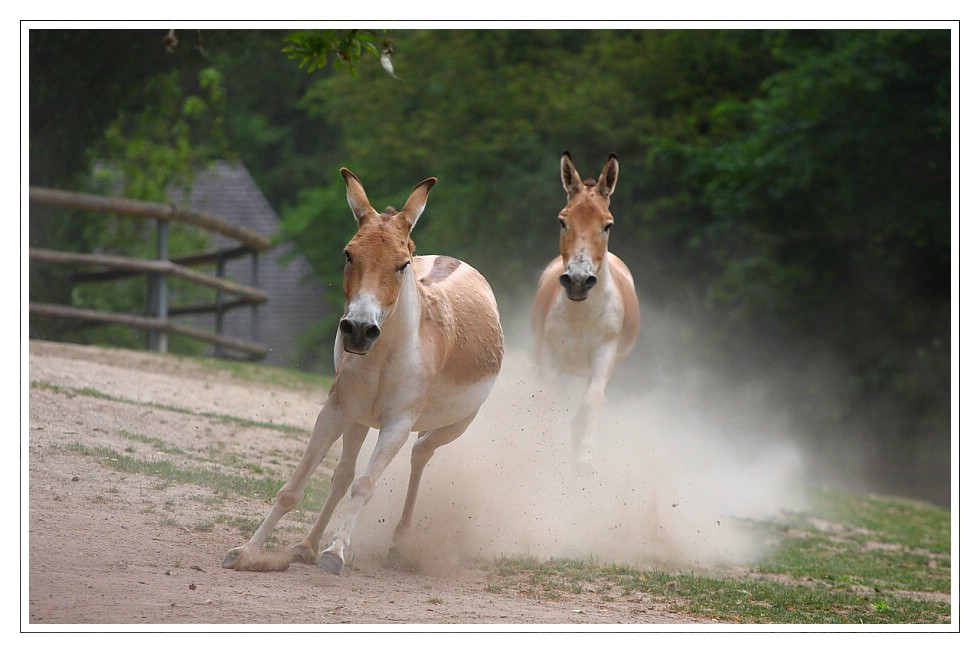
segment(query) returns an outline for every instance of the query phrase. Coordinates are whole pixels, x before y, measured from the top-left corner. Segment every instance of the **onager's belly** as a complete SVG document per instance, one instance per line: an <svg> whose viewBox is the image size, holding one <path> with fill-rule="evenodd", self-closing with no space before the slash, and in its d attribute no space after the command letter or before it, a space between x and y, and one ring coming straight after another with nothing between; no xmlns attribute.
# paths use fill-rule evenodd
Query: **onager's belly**
<svg viewBox="0 0 980 653"><path fill-rule="evenodd" d="M450 383L443 384L437 383L425 402L422 413L413 427L413 431L426 431L456 423L476 413L488 397L497 378L491 376L480 382L463 386Z"/></svg>

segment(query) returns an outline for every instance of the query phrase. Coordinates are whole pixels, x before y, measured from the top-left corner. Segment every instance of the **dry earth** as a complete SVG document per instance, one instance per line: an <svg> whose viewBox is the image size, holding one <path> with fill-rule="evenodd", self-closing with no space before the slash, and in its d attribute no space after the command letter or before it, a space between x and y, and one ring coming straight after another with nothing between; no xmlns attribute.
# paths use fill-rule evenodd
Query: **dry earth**
<svg viewBox="0 0 980 653"><path fill-rule="evenodd" d="M221 496L202 483L167 481L162 475L121 467L121 458L238 474L268 475L281 484L297 460L327 388L299 390L240 378L189 359L138 352L31 341L29 351L29 435L25 444L29 461L28 561L29 605L22 607L22 629L71 629L71 625L147 625L215 625L216 630L242 623L286 630L290 624L314 624L325 629L404 626L409 631L427 626L557 624L573 630L591 625L695 624L694 620L649 597L613 596L591 590L537 599L495 581L490 563L497 552L480 529L468 531L459 527L461 521L493 517L493 511L479 512L480 502L494 502L501 488L481 483L419 517L431 550L427 564L413 573L384 567L381 562L397 512L383 516L398 503L379 490L378 511L354 537L361 545L339 578L314 567L296 564L283 573L234 572L220 567L225 552L242 542L269 508L268 502L251 496ZM460 461L449 458L431 480L440 499L460 476ZM309 513L303 521L287 516L276 531L281 546L298 540L308 525ZM454 527L442 532L435 524L448 507ZM393 472L388 495L401 495L399 472ZM503 541L528 527L519 523L510 531L494 530ZM333 450L318 473L329 478L328 467ZM526 551L539 552L530 539Z"/></svg>

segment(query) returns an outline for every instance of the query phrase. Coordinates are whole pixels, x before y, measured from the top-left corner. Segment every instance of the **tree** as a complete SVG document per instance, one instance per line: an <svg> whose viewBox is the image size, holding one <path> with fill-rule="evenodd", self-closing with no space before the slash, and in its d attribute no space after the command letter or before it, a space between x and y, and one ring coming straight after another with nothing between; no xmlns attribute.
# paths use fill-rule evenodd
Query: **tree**
<svg viewBox="0 0 980 653"><path fill-rule="evenodd" d="M812 409L812 392L803 389L812 379L787 379L782 397L811 419L815 429L848 430L886 473L917 460L948 471L947 443L949 431L950 317L950 33L942 30L788 32L778 40L772 55L782 68L768 77L755 98L719 106L717 111L745 125L723 141L690 150L687 164L701 182L709 218L699 235L701 247L710 252L712 274L704 288L710 309L745 330L762 331L807 355L835 357L845 362L850 390L836 413Z"/></svg>
<svg viewBox="0 0 980 653"><path fill-rule="evenodd" d="M629 260L648 304L683 315L702 362L735 380L765 380L774 404L789 407L824 450L843 444L834 434L846 433L874 463L891 470L889 441L910 444L891 449L908 465L923 451L938 451L940 467L949 425L949 31L940 30L787 30L505 31L395 32L399 45L399 80L368 68L357 79L338 75L313 80L302 102L309 118L335 133L330 166L283 214L283 233L316 262L325 282L339 288L340 267L330 257L353 231L335 168L351 166L382 202L394 202L420 178L433 174L441 179L415 237L422 252L449 252L475 263L497 289L506 326L520 328L524 299L554 248L554 218L564 199L557 181L558 154L568 148L582 168L616 150L624 168L612 205L618 222L612 248ZM669 350L662 368L637 371L640 387L672 373ZM836 381L828 385L820 374L824 367L834 368ZM765 355L745 343L765 343Z"/></svg>

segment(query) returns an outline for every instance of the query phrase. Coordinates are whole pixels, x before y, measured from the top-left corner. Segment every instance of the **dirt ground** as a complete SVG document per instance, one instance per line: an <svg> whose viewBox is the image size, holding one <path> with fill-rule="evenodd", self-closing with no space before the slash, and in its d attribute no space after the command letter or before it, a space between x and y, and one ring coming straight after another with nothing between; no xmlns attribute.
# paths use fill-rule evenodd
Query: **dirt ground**
<svg viewBox="0 0 980 653"><path fill-rule="evenodd" d="M229 469L247 467L251 460L284 481L303 448L326 390L296 390L240 378L186 359L138 352L31 341L29 351L29 436L25 444L29 467L28 605L22 605L22 630L72 630L72 625L106 626L212 625L218 630L239 624L280 629L302 624L330 629L384 626L416 630L427 625L454 626L561 625L570 631L594 625L685 625L697 621L647 597L610 595L589 589L555 598L535 598L494 583L491 550L448 557L426 569L408 573L381 565L387 541L363 547L338 578L316 567L296 564L281 573L237 572L221 568L224 553L246 539L237 519L257 523L270 508L267 501L247 495L220 500L199 483L171 481L144 471L127 469L118 458L207 466L219 458ZM291 514L279 526L281 544L298 540L309 523L290 521ZM289 433L262 425L268 422L296 428ZM365 528L361 541L377 537ZM393 518L377 531L390 530Z"/></svg>

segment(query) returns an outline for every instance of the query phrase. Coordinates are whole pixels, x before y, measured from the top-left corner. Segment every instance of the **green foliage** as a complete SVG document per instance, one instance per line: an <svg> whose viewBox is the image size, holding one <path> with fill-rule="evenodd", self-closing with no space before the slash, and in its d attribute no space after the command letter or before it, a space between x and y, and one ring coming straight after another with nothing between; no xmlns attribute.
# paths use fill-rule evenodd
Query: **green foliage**
<svg viewBox="0 0 980 653"><path fill-rule="evenodd" d="M195 174L208 162L231 155L225 124L227 97L224 90L221 72L214 68L204 68L197 75L196 88L185 82L178 70L148 80L144 91L146 102L139 112L121 111L107 128L102 139L91 149L89 158L98 164L92 183L95 189L111 190L126 197L152 201L167 201L169 192L175 188L188 190Z"/></svg>
<svg viewBox="0 0 980 653"><path fill-rule="evenodd" d="M291 33L285 38L286 45L282 49L289 59L298 61L301 68L311 73L327 66L329 60L333 57L333 65L337 68L345 68L355 77L363 52L367 52L376 57L390 56L391 50L390 42L385 38L386 30L321 30L304 30Z"/></svg>
<svg viewBox="0 0 980 653"><path fill-rule="evenodd" d="M143 90L155 75L171 71L177 66L200 62L200 54L183 48L169 54L163 45L164 30L80 29L31 29L28 36L30 131L30 182L35 185L76 188L78 174L86 174L90 163L87 159L88 150L102 135L108 123L116 117L121 109L129 110L141 104Z"/></svg>

